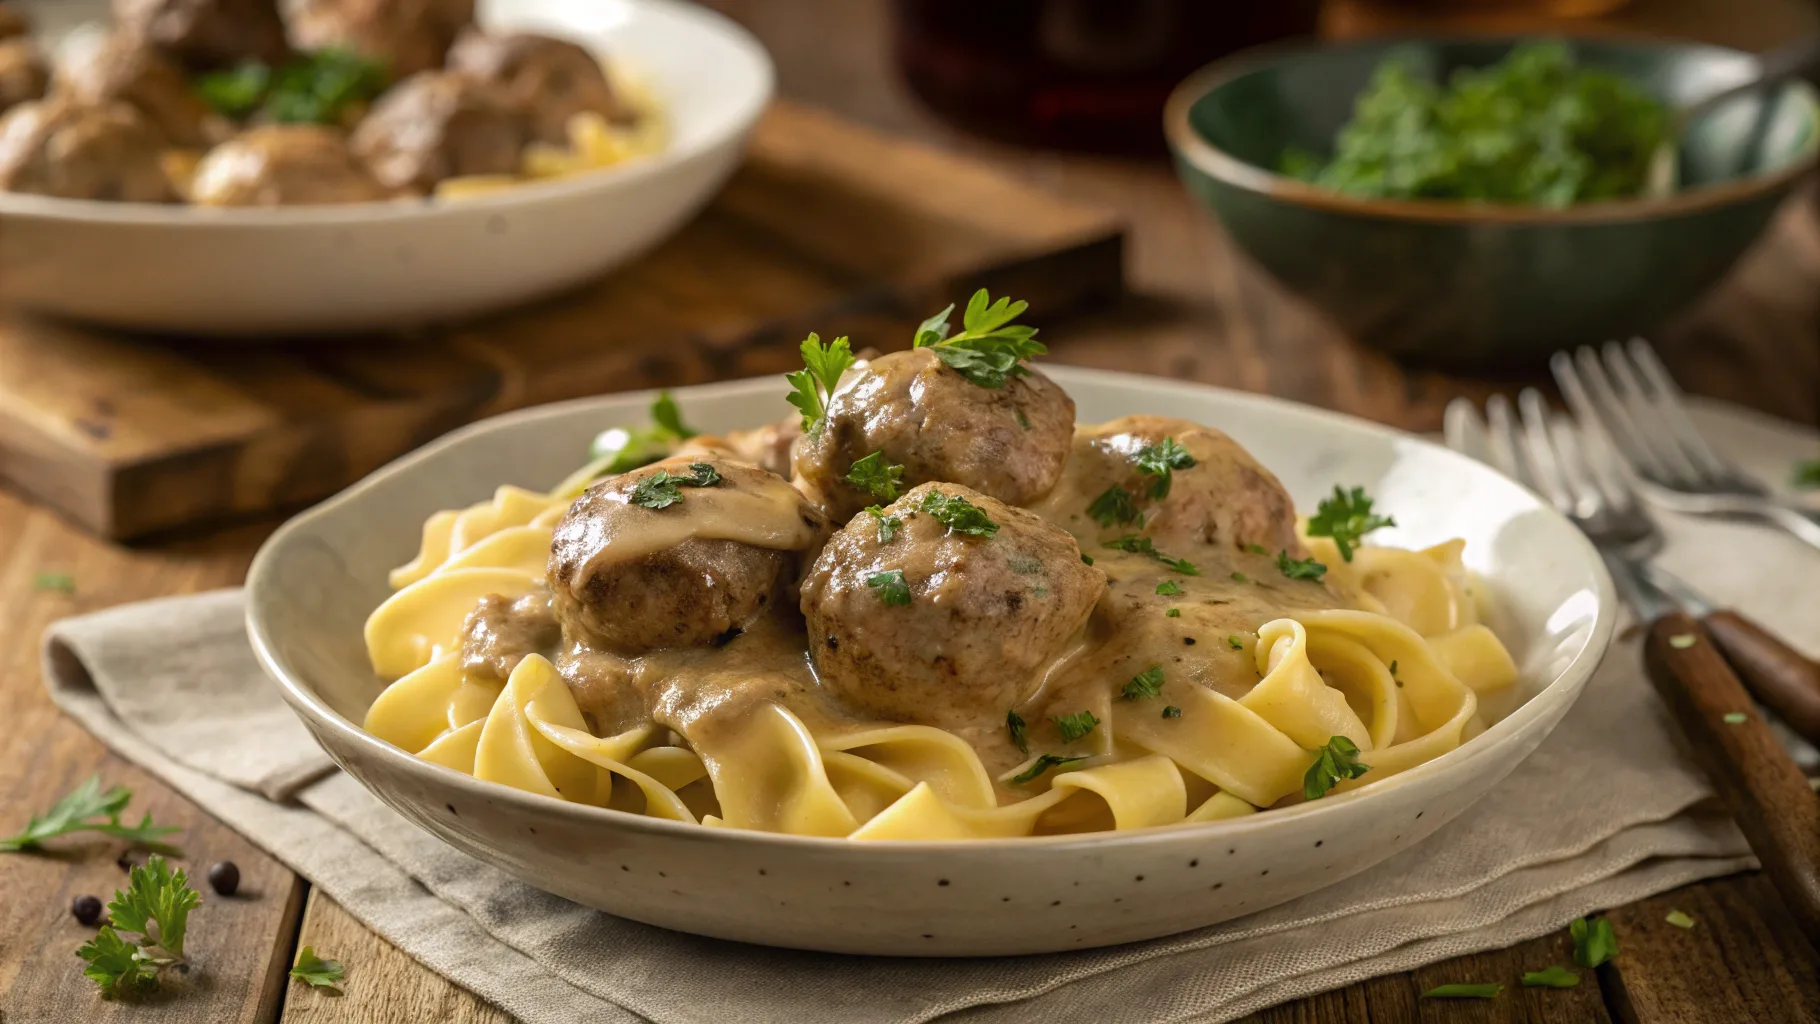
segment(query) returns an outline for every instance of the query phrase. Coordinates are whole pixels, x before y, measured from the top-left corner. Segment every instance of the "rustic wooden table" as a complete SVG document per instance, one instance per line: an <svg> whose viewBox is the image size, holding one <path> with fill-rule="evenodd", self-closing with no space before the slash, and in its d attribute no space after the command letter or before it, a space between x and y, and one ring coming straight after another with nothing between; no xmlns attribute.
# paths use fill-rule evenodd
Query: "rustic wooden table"
<svg viewBox="0 0 1820 1024"><path fill-rule="evenodd" d="M0 494L0 736L0 826L12 827L93 773L135 790L134 808L181 827L192 865L233 858L242 868L244 898L210 902L208 926L191 933L190 946L211 969L180 998L128 1006L99 1002L72 954L84 937L66 912L74 894L110 892L123 881L108 843L60 845L58 854L0 856L0 1021L302 1022L504 1021L506 1016L415 964L262 852L103 747L51 706L38 682L38 636L52 619L116 603L236 584L270 522L147 547L105 545L11 494ZM1119 308L1091 319L1044 329L1055 360L1270 392L1418 430L1435 428L1448 398L1509 387L1528 378L1467 378L1404 368L1351 344L1238 260L1159 163L1028 154L958 137L921 113L902 95L889 73L884 5L876 0L714 0L761 35L778 58L783 92L881 126L989 157L1059 192L1120 209L1132 225L1129 271L1135 294ZM1571 991L1511 989L1498 1002L1419 1003L1416 994L1441 982L1500 978L1568 958L1565 934L1357 985L1258 1014L1253 1021L1772 1022L1820 1019L1820 960L1759 875L1746 874L1695 885L1610 912L1623 953ZM1688 387L1805 424L1820 424L1820 224L1807 198L1786 210L1773 235L1698 312L1657 340ZM1759 47L1820 22L1799 0L1646 0L1621 18ZM285 982L285 969L303 943L352 964L345 996L333 998ZM42 571L70 572L79 582L74 594L38 589L33 578ZM1671 907L1694 915L1699 927L1686 932L1663 922ZM1344 5L1332 23L1347 30L1370 20Z"/></svg>

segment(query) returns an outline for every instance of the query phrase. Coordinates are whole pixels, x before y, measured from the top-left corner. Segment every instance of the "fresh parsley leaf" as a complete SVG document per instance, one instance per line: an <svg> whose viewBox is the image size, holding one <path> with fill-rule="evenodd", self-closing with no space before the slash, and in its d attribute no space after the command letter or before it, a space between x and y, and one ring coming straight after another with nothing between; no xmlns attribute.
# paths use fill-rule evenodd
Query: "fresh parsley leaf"
<svg viewBox="0 0 1820 1024"><path fill-rule="evenodd" d="M630 503L657 510L679 503L683 500L682 487L707 487L717 485L722 481L722 477L712 465L704 462L690 463L688 475L672 475L666 470L660 470L638 481L628 499Z"/></svg>
<svg viewBox="0 0 1820 1024"><path fill-rule="evenodd" d="M1082 552L1081 557L1082 563L1088 566L1092 566L1094 562L1093 558L1089 555Z"/></svg>
<svg viewBox="0 0 1820 1024"><path fill-rule="evenodd" d="M930 515L947 526L950 532L990 538L997 533L999 526L991 520L986 512L963 497L945 494L937 489L925 493L918 510Z"/></svg>
<svg viewBox="0 0 1820 1024"><path fill-rule="evenodd" d="M1327 566L1311 558L1298 560L1289 558L1286 550L1279 552L1276 563L1278 569L1286 577L1292 580L1305 580L1317 582L1322 580L1327 571Z"/></svg>
<svg viewBox="0 0 1820 1024"><path fill-rule="evenodd" d="M1009 735L1012 742L1023 753L1028 754L1028 745L1027 726L1025 720L1014 711L1007 712L1006 722Z"/></svg>
<svg viewBox="0 0 1820 1024"><path fill-rule="evenodd" d="M1245 583L1249 581L1247 576L1244 573L1235 571L1230 574L1230 577L1233 582L1241 583Z"/></svg>
<svg viewBox="0 0 1820 1024"><path fill-rule="evenodd" d="M1151 539L1134 535L1126 535L1105 544L1105 548L1145 555L1167 566L1173 571L1186 575L1199 575L1199 567L1186 559L1176 558L1160 552L1155 547Z"/></svg>
<svg viewBox="0 0 1820 1024"><path fill-rule="evenodd" d="M963 331L949 337L948 317L953 309L952 305L922 323L916 331L915 348L930 348L942 362L979 386L991 389L1003 389L1010 378L1028 372L1022 361L1046 353L1046 347L1033 339L1037 328L1011 323L1029 307L1026 302L1000 298L994 303L984 288L973 295L963 316Z"/></svg>
<svg viewBox="0 0 1820 1024"><path fill-rule="evenodd" d="M1136 453L1135 462L1141 472L1158 478L1150 485L1150 497L1157 500L1167 497L1171 489L1173 470L1193 468L1198 463L1191 454L1172 438L1166 437L1156 444L1147 447Z"/></svg>
<svg viewBox="0 0 1820 1024"><path fill-rule="evenodd" d="M1174 618L1180 618L1180 609L1178 608L1172 607L1165 610L1165 617Z"/></svg>
<svg viewBox="0 0 1820 1024"><path fill-rule="evenodd" d="M201 903L200 893L189 887L186 873L181 869L172 872L162 855L152 854L145 863L132 869L127 890L118 890L108 907L111 924L117 931L141 934L146 939L140 945L165 951L173 961L183 959L188 913Z"/></svg>
<svg viewBox="0 0 1820 1024"><path fill-rule="evenodd" d="M1089 755L1069 756L1063 756L1045 753L1039 756L1035 762L1025 771L1013 777L1012 782L1021 784L1032 781L1047 771L1051 768L1087 759Z"/></svg>
<svg viewBox="0 0 1820 1024"><path fill-rule="evenodd" d="M1672 909L1665 917L1666 923L1682 929L1692 929L1696 923L1694 918L1684 912L1677 909Z"/></svg>
<svg viewBox="0 0 1820 1024"><path fill-rule="evenodd" d="M1143 512L1137 507L1133 495L1124 488L1115 485L1103 492L1090 503L1087 509L1088 515L1103 527L1110 527L1114 525L1129 525L1143 520Z"/></svg>
<svg viewBox="0 0 1820 1024"><path fill-rule="evenodd" d="M669 392L663 390L654 400L650 409L651 425L632 429L613 428L600 432L590 445L589 458L591 462L605 462L597 470L596 475L617 475L649 464L670 455L681 441L698 435L682 422L679 408Z"/></svg>
<svg viewBox="0 0 1820 1024"><path fill-rule="evenodd" d="M1541 971L1524 973L1521 977L1521 984L1527 987L1571 988L1579 984L1580 976L1576 973L1558 965L1552 965Z"/></svg>
<svg viewBox="0 0 1820 1024"><path fill-rule="evenodd" d="M1250 553L1258 555L1268 555L1268 550L1261 545L1256 543L1246 544L1244 550Z"/></svg>
<svg viewBox="0 0 1820 1024"><path fill-rule="evenodd" d="M1235 634L1227 636L1227 642L1230 647L1235 650L1244 650L1244 640L1239 636Z"/></svg>
<svg viewBox="0 0 1820 1024"><path fill-rule="evenodd" d="M1052 719L1060 732L1064 742L1074 742L1088 735L1101 722L1089 711L1082 711L1073 714L1058 716Z"/></svg>
<svg viewBox="0 0 1820 1024"><path fill-rule="evenodd" d="M1617 942L1609 921L1603 918L1579 918L1570 923L1569 932L1574 944L1574 960L1585 968L1595 968L1614 957L1618 951Z"/></svg>
<svg viewBox="0 0 1820 1024"><path fill-rule="evenodd" d="M0 852L13 852L35 849L45 840L81 831L91 831L118 838L148 849L177 856L182 851L161 841L162 837L177 832L179 828L153 825L149 813L135 826L122 824L121 815L131 798L130 790L118 786L102 791L97 777L90 777L43 815L31 817L22 833L0 840Z"/></svg>
<svg viewBox="0 0 1820 1024"><path fill-rule="evenodd" d="M53 592L65 594L73 594L76 588L73 574L66 572L41 571L34 574L33 581L33 590L40 592Z"/></svg>
<svg viewBox="0 0 1820 1024"><path fill-rule="evenodd" d="M882 602L888 606L904 606L911 603L911 596L903 570L889 570L868 575L866 582L868 586L877 592Z"/></svg>
<svg viewBox="0 0 1820 1024"><path fill-rule="evenodd" d="M378 96L390 82L384 66L350 50L341 48L326 48L311 54L304 54L276 68L253 60L234 68L200 75L194 82L194 91L212 108L231 119L242 120L258 115L263 120L279 123L339 124L351 109Z"/></svg>
<svg viewBox="0 0 1820 1024"><path fill-rule="evenodd" d="M1456 983L1437 986L1422 993L1420 998L1453 999L1475 998L1480 999L1495 999L1501 992L1503 985L1495 983Z"/></svg>
<svg viewBox="0 0 1820 1024"><path fill-rule="evenodd" d="M310 946L304 946L299 952L294 965L289 972L290 977L303 981L314 987L325 989L336 995L342 994L339 986L345 976L345 967L338 961L319 957Z"/></svg>
<svg viewBox="0 0 1820 1024"><path fill-rule="evenodd" d="M158 967L142 958L138 946L125 940L109 925L103 925L92 939L77 949L76 955L84 961L83 973L101 987L103 998L111 1000L118 996L148 989L156 985Z"/></svg>
<svg viewBox="0 0 1820 1024"><path fill-rule="evenodd" d="M1123 699L1132 700L1143 698L1153 698L1159 696L1165 680L1163 667L1159 665L1150 667L1132 678L1124 687L1122 693Z"/></svg>
<svg viewBox="0 0 1820 1024"><path fill-rule="evenodd" d="M878 542L882 544L889 543L893 540L902 526L902 520L896 516L887 515L881 506L874 505L866 507L865 512L877 522L877 534Z"/></svg>
<svg viewBox="0 0 1820 1024"><path fill-rule="evenodd" d="M1161 718L1168 719L1179 718L1182 714L1182 709L1176 706L1166 706L1162 709Z"/></svg>
<svg viewBox="0 0 1820 1024"><path fill-rule="evenodd" d="M1304 795L1309 801L1323 797L1341 780L1362 777L1371 767L1356 760L1360 751L1351 740L1343 736L1333 736L1317 753L1315 760L1304 776Z"/></svg>
<svg viewBox="0 0 1820 1024"><path fill-rule="evenodd" d="M1182 593L1182 588L1178 582L1173 580L1166 580L1156 585L1155 589L1155 593L1159 595L1168 596L1178 595Z"/></svg>
<svg viewBox="0 0 1820 1024"><path fill-rule="evenodd" d="M717 485L722 481L722 477L712 464L701 462L692 462L689 467L691 476L679 479L683 486L700 487L708 487Z"/></svg>
<svg viewBox="0 0 1820 1024"><path fill-rule="evenodd" d="M848 337L841 337L824 346L817 334L812 333L801 343L800 350L806 368L785 375L793 390L786 400L802 414L802 429L812 440L818 437L825 421L828 401L839 384L841 377L854 361Z"/></svg>
<svg viewBox="0 0 1820 1024"><path fill-rule="evenodd" d="M1820 489L1820 457L1797 462L1794 468L1791 479L1792 486L1802 490Z"/></svg>
<svg viewBox="0 0 1820 1024"><path fill-rule="evenodd" d="M234 68L201 74L192 78L192 90L210 107L222 115L237 120L243 119L255 112L263 101L271 85L272 69L261 61L247 61Z"/></svg>
<svg viewBox="0 0 1820 1024"><path fill-rule="evenodd" d="M1332 497L1324 499L1319 503L1316 515L1310 518L1307 524L1308 536L1331 537L1345 561L1351 562L1355 548L1366 534L1381 528L1395 526L1395 518L1376 515L1372 511L1373 499L1367 496L1362 487L1353 487L1349 492L1336 485Z"/></svg>
<svg viewBox="0 0 1820 1024"><path fill-rule="evenodd" d="M687 426L682 419L680 408L671 393L666 390L659 392L650 409L650 418L657 427L680 439L687 439L698 436L699 432Z"/></svg>
<svg viewBox="0 0 1820 1024"><path fill-rule="evenodd" d="M886 462L882 452L874 452L855 461L845 478L847 482L859 489L867 492L880 501L886 503L894 501L900 496L904 467Z"/></svg>

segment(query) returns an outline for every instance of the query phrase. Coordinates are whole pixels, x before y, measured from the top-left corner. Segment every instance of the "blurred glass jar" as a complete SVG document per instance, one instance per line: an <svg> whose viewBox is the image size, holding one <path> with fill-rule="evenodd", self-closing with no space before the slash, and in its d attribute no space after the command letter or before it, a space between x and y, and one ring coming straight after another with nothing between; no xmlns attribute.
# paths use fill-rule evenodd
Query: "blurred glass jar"
<svg viewBox="0 0 1820 1024"><path fill-rule="evenodd" d="M894 0L895 49L898 66L912 90L941 116L967 129L1005 140L1041 146L1113 152L1164 152L1160 115L1169 92L1185 75L1222 56L1253 45L1316 32L1321 0L1267 0L1251 3L1227 3L1216 0Z"/></svg>

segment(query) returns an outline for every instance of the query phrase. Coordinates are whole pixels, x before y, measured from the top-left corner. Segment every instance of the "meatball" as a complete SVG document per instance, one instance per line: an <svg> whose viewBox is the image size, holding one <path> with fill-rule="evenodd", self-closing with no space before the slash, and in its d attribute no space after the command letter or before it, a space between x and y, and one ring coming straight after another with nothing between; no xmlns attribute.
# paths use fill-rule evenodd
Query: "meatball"
<svg viewBox="0 0 1820 1024"><path fill-rule="evenodd" d="M14 38L0 41L0 113L22 103L43 98L49 81L49 69L38 47L28 38Z"/></svg>
<svg viewBox="0 0 1820 1024"><path fill-rule="evenodd" d="M812 657L823 687L854 710L888 719L951 728L1003 721L1006 712L1033 696L1046 668L1064 653L1107 585L1104 573L1083 563L1080 549L1069 534L1034 515L973 490L951 484L923 484L882 510L887 519L859 515L833 536L806 575L801 600ZM967 519L953 515L956 508L977 522L980 513L996 527L989 536L966 532Z"/></svg>
<svg viewBox="0 0 1820 1024"><path fill-rule="evenodd" d="M5 39L28 35L30 31L30 23L24 13L16 7L0 0L0 39Z"/></svg>
<svg viewBox="0 0 1820 1024"><path fill-rule="evenodd" d="M384 186L397 190L411 189L427 193L445 179L458 176L516 173L527 137L526 119L508 105L496 86L453 73L420 72L384 93L351 136L350 147Z"/></svg>
<svg viewBox="0 0 1820 1024"><path fill-rule="evenodd" d="M113 0L114 21L124 33L167 52L189 67L199 69L226 67L254 59L276 66L289 54L284 25L274 0Z"/></svg>
<svg viewBox="0 0 1820 1024"><path fill-rule="evenodd" d="M1027 505L1048 493L1059 478L1068 454L1074 419L1074 402L1061 388L1037 371L1014 377L1001 390L978 386L943 363L930 348L886 354L849 373L829 401L827 419L818 435L804 438L795 455L795 468L805 485L814 490L837 520L845 520L877 499L845 481L854 461L879 451L886 462L903 466L905 486L936 481L963 485L1012 505Z"/></svg>
<svg viewBox="0 0 1820 1024"><path fill-rule="evenodd" d="M475 20L475 0L291 0L286 11L293 42L302 50L341 47L383 62L393 76L400 78L443 66L446 54L458 34Z"/></svg>
<svg viewBox="0 0 1820 1024"><path fill-rule="evenodd" d="M550 596L545 593L534 593L512 600L497 594L484 597L464 621L460 637L461 666L465 672L502 681L506 680L524 657L534 653L550 654L560 640L560 628L551 608Z"/></svg>
<svg viewBox="0 0 1820 1024"><path fill-rule="evenodd" d="M340 133L322 126L285 124L257 127L211 150L197 167L190 189L192 203L203 206L252 206L317 205L368 202L386 199L389 194L351 154Z"/></svg>
<svg viewBox="0 0 1820 1024"><path fill-rule="evenodd" d="M726 642L788 594L801 553L811 550L826 533L826 520L784 478L718 453L677 456L604 480L579 496L555 527L548 572L556 610L567 638L619 654Z"/></svg>
<svg viewBox="0 0 1820 1024"><path fill-rule="evenodd" d="M1140 531L1162 548L1173 542L1208 544L1240 549L1257 544L1273 554L1279 550L1298 551L1293 501L1278 479L1224 432L1188 421L1136 414L1078 430L1063 481L1035 510L1089 542ZM1166 438L1181 448L1167 476L1143 468L1145 463L1158 470ZM1128 500L1106 500L1114 488Z"/></svg>
<svg viewBox="0 0 1820 1024"><path fill-rule="evenodd" d="M119 32L61 72L58 85L77 102L90 105L119 101L134 106L150 120L172 146L199 149L213 145L231 133L231 127L197 96L184 69L161 51L128 34Z"/></svg>
<svg viewBox="0 0 1820 1024"><path fill-rule="evenodd" d="M567 144L569 120L578 113L594 113L609 121L629 121L630 113L619 101L596 57L578 44L550 37L526 33L496 36L469 29L448 53L448 69L501 85L509 102L527 115L534 139L555 144Z"/></svg>
<svg viewBox="0 0 1820 1024"><path fill-rule="evenodd" d="M135 202L168 202L177 198L161 163L162 139L156 129L133 107L123 104L86 106L59 99L22 103L0 119L0 190L65 198Z"/></svg>

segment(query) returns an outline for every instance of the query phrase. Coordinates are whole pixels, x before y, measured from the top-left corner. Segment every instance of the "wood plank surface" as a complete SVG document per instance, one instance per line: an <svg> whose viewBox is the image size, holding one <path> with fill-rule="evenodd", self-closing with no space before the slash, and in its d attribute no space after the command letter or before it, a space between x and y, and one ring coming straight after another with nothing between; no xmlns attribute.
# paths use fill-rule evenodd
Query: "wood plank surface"
<svg viewBox="0 0 1820 1024"><path fill-rule="evenodd" d="M512 1016L445 980L366 928L330 897L312 889L308 904L309 916L298 939L299 948L310 945L319 956L339 960L348 968L341 995L330 994L292 981L285 1006L285 1021L303 1024L323 1024L327 1022L359 1022L363 1024L393 1024L434 1021L438 1024L511 1024Z"/></svg>

